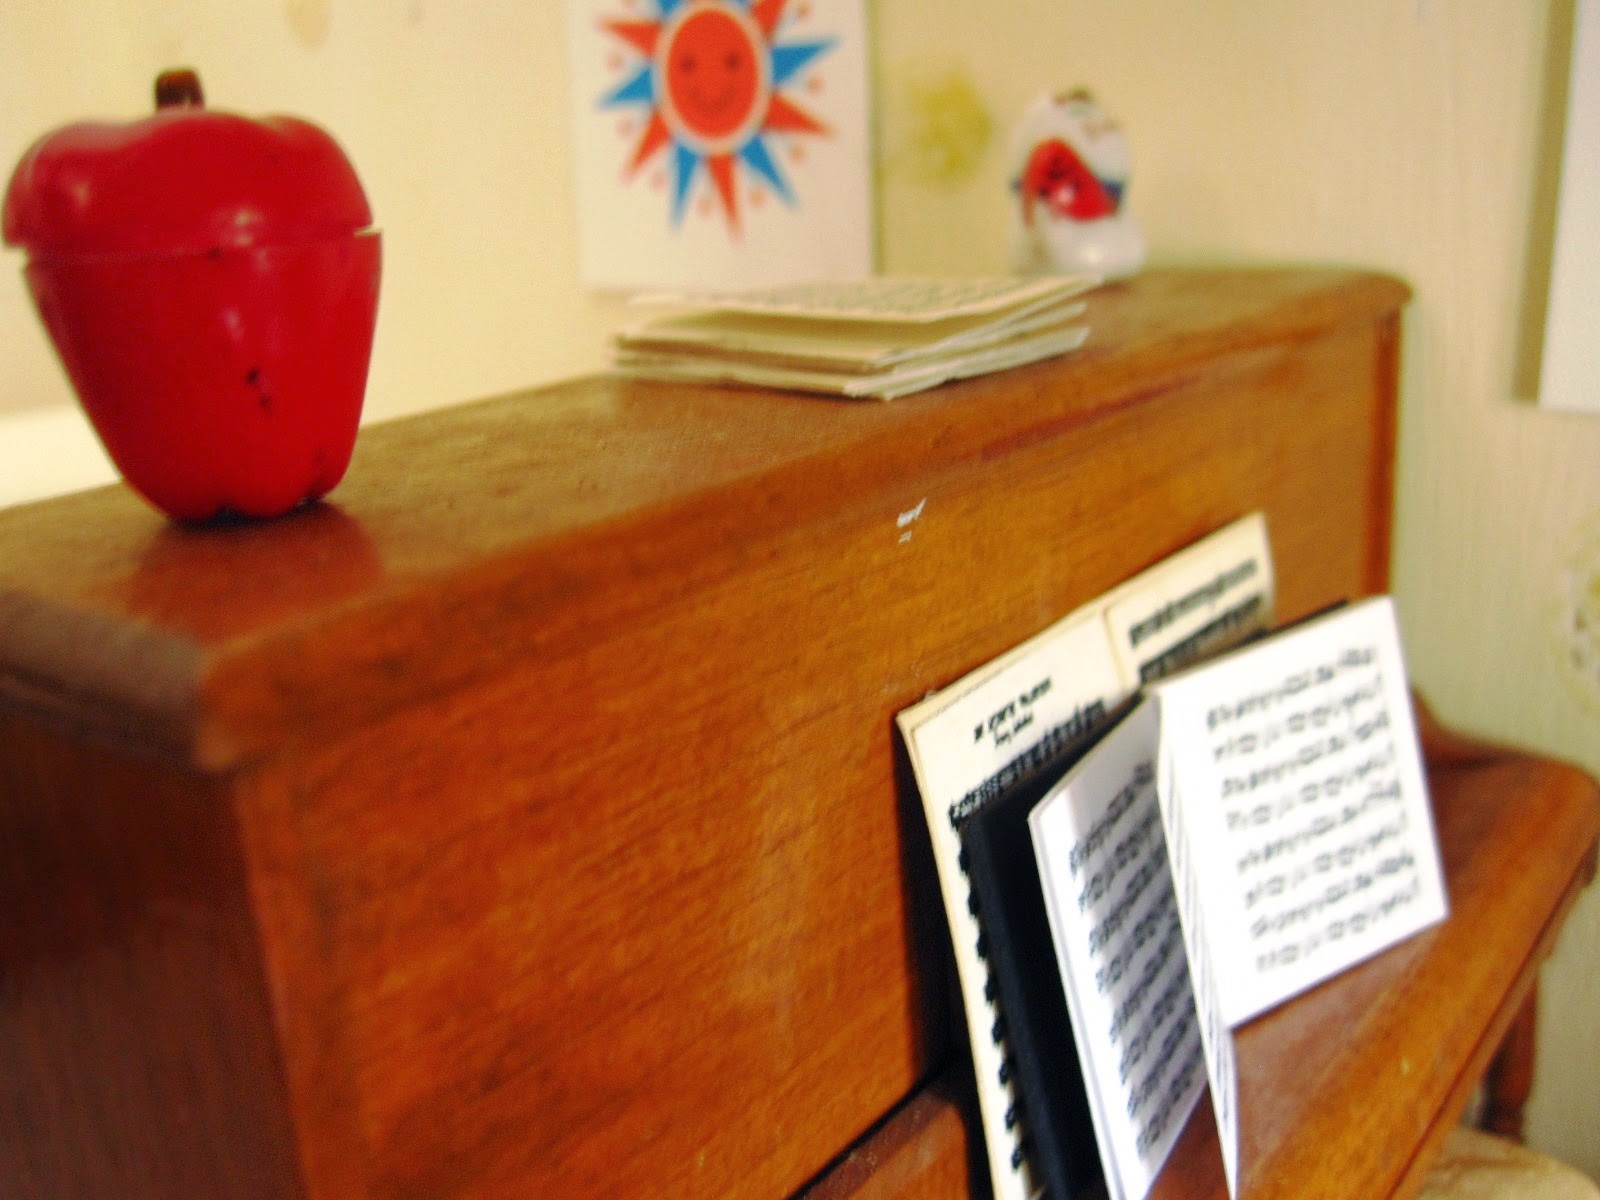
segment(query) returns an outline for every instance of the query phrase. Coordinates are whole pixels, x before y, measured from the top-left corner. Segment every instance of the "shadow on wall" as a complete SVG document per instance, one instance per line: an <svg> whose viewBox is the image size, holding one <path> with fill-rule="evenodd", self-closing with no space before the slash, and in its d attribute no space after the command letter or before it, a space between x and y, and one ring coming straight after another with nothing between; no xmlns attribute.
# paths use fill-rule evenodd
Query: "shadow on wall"
<svg viewBox="0 0 1600 1200"><path fill-rule="evenodd" d="M1560 191L1564 139L1570 83L1576 0L1552 0L1546 48L1534 185L1529 214L1522 297L1519 307L1519 325L1513 368L1512 395L1523 402L1538 403Z"/></svg>

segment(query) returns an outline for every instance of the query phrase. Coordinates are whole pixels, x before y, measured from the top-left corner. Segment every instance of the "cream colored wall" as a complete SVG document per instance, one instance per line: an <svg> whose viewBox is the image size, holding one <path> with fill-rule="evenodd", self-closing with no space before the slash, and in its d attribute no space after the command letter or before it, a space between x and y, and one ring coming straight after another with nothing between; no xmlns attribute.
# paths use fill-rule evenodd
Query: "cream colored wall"
<svg viewBox="0 0 1600 1200"><path fill-rule="evenodd" d="M1467 0L1021 0L881 0L872 7L878 71L882 261L889 271L987 272L1003 265L1003 127L1036 90L1088 82L1125 122L1137 155L1132 201L1159 261L1333 261L1378 266L1408 278L1418 295L1408 315L1394 579L1413 673L1449 720L1566 756L1600 772L1600 683L1569 668L1576 646L1563 605L1573 588L1600 607L1600 418L1549 414L1530 408L1524 339L1554 163L1545 158L1551 64L1564 44L1565 5ZM215 102L246 110L285 109L315 116L337 132L360 167L387 235L387 271L369 407L382 417L598 367L617 308L577 291L568 182L561 8L554 0L251 0L227 6L184 0L81 0L0 8L9 69L0 75L0 161L10 162L34 133L79 113L128 111L156 68L184 59L202 66ZM1581 904L1546 975L1541 1057L1530 1139L1600 1176L1600 1004L1583 993L1600 971L1600 895ZM0 425L0 503L82 481L94 455L62 430L67 393L10 269L0 270L0 404L38 410Z"/></svg>
<svg viewBox="0 0 1600 1200"><path fill-rule="evenodd" d="M200 68L210 104L245 112L287 111L311 117L334 132L358 167L385 237L385 274L369 392L370 416L380 418L549 380L598 366L617 306L579 294L569 172L564 9L553 0L239 0L75 0L71 5L16 1L0 6L0 42L8 61L0 76L0 162L6 171L37 134L83 116L131 117L147 107L154 73L166 66L188 63ZM16 269L22 256L10 250L0 271L0 410L66 401L70 393L32 315Z"/></svg>
<svg viewBox="0 0 1600 1200"><path fill-rule="evenodd" d="M994 147L966 182L928 168L927 130L975 126L950 116L963 81L1002 124L1038 86L1089 83L1126 125L1136 156L1131 202L1160 261L1321 260L1377 266L1407 278L1417 293L1407 317L1394 578L1412 672L1444 716L1464 727L1566 756L1600 772L1600 682L1595 678L1594 637L1573 633L1569 590L1600 611L1600 420L1533 409L1523 337L1555 165L1540 153L1551 135L1546 84L1569 38L1570 7L1460 0L1170 0L1140 5L1118 0L1034 0L991 6L972 0L883 0L876 25L884 107L883 248L889 269L983 270L1001 262L1002 157ZM1530 1120L1531 1141L1600 1176L1600 889L1583 900L1545 973L1540 1062Z"/></svg>

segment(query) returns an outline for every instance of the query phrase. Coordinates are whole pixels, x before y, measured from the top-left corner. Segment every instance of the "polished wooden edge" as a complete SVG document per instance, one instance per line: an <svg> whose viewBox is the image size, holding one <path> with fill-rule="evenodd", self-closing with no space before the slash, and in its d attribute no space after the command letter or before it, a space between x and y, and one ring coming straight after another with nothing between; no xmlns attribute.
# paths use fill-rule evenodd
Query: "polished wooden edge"
<svg viewBox="0 0 1600 1200"><path fill-rule="evenodd" d="M960 1087L953 1074L939 1079L909 1098L793 1199L798 1200L944 1200L967 1189L970 1164L967 1125L958 1099Z"/></svg>
<svg viewBox="0 0 1600 1200"><path fill-rule="evenodd" d="M1373 429L1374 448L1372 458L1375 468L1370 495L1372 533L1368 548L1367 587L1374 594L1388 592L1390 585L1398 440L1400 361L1402 330L1401 313L1396 309L1379 317L1379 349L1374 368L1375 387L1378 398L1378 413Z"/></svg>
<svg viewBox="0 0 1600 1200"><path fill-rule="evenodd" d="M0 591L0 628L6 635L0 647L0 704L49 724L102 733L133 745L151 741L160 746L186 745L197 720L199 699L194 682L204 671L202 650L190 640L159 630L134 628L95 614L81 613L65 623L53 606L37 597ZM150 736L117 737L132 727Z"/></svg>
<svg viewBox="0 0 1600 1200"><path fill-rule="evenodd" d="M1460 1123L1471 1097L1489 1069L1512 1028L1535 998L1538 972L1553 950L1557 939L1577 899L1594 878L1596 863L1595 823L1592 819L1588 847L1570 882L1489 1025L1484 1030L1473 1052L1466 1060L1391 1195L1391 1200L1408 1200L1419 1193L1450 1130ZM1600 813L1600 802L1592 791L1590 798L1590 814Z"/></svg>
<svg viewBox="0 0 1600 1200"><path fill-rule="evenodd" d="M1379 321L1392 330L1410 289L1393 277L1347 269L1262 268L1241 270L1154 270L1095 294L1097 339L1072 358L964 383L893 405L808 405L805 432L769 466L701 494L684 494L583 531L582 566L538 597L541 607L573 607L575 593L626 593L613 606L650 604L644 578L690 549L697 560L740 555L751 543L780 537L798 522L838 519L842 503L873 504L941 473L970 468L1080 427L1175 387L1221 360L1294 345L1337 329ZM15 610L0 652L0 700L32 713L42 693L54 697L54 718L100 734L141 740L194 768L222 772L263 754L321 720L362 720L405 703L407 687L431 692L463 682L395 671L395 657L415 647L386 643L382 633L429 608L466 625L500 609L509 594L526 603L532 584L575 549L566 536L461 559L445 576L395 576L341 603L215 643L149 621L121 620L0 585L0 601ZM590 393L623 410L660 408L691 396L699 406L715 391L617 379L590 378L376 426L363 435L369 447L382 447L430 422L444 435L473 412ZM127 505L122 498L87 493L0 515L0 531L40 528L59 538ZM327 655L355 657L340 669L361 672L373 712L306 715ZM793 398L760 392L729 395L730 417L781 420ZM240 544L265 548L287 540L289 526L230 531ZM1385 467L1373 498L1375 512L1388 513L1392 479ZM836 480L824 495L802 486L826 462ZM1373 580L1387 578L1386 546L1374 549ZM306 678L284 674L284 663L318 664ZM358 504L346 521L358 535L363 521ZM337 499L359 494L354 477ZM263 664L277 664L278 675L263 680ZM1376 432L1387 454L1393 432ZM359 650L347 630L360 626Z"/></svg>
<svg viewBox="0 0 1600 1200"><path fill-rule="evenodd" d="M239 851L250 864L245 883L263 970L273 996L281 1072L295 1129L306 1200L366 1200L370 1196L358 1122L359 1092L342 1024L333 1016L338 1010L335 980L330 977L315 895L300 882L312 876L299 823L287 814L296 801L282 771L246 771L236 782L234 825ZM299 1000L286 1000L292 990Z"/></svg>

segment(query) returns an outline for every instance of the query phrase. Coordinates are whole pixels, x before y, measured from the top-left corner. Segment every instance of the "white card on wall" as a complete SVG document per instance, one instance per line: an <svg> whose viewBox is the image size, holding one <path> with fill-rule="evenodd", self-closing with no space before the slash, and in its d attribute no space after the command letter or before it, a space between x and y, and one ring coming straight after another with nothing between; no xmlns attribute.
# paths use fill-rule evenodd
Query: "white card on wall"
<svg viewBox="0 0 1600 1200"><path fill-rule="evenodd" d="M1568 109L1559 206L1541 376L1540 404L1555 408L1600 413L1600 275L1600 6L1600 0L1578 0L1575 10Z"/></svg>
<svg viewBox="0 0 1600 1200"><path fill-rule="evenodd" d="M869 275L872 238L864 0L568 0L573 153L581 279L587 287L625 290L660 287L725 288Z"/></svg>

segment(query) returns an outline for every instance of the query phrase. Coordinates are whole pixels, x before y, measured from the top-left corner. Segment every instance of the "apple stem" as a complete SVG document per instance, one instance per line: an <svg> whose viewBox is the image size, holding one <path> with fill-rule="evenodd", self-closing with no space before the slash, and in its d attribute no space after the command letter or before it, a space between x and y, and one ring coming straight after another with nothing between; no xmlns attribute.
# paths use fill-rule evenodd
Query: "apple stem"
<svg viewBox="0 0 1600 1200"><path fill-rule="evenodd" d="M204 107L204 98L198 74L192 69L182 68L160 72L155 81L155 102L157 109L173 107Z"/></svg>

